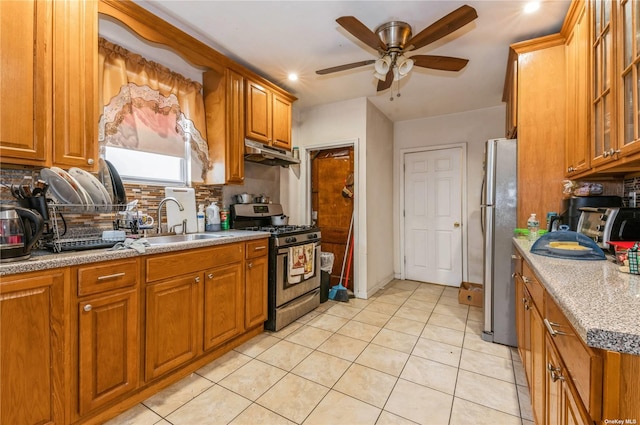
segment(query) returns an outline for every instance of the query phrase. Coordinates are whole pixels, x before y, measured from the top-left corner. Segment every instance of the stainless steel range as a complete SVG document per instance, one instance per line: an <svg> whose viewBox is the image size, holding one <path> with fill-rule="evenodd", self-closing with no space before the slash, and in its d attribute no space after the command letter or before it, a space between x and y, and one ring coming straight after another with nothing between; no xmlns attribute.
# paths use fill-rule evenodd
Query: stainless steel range
<svg viewBox="0 0 640 425"><path fill-rule="evenodd" d="M281 204L232 204L231 209L231 224L234 229L265 231L271 233L269 244L268 287L268 319L265 323L265 329L277 331L314 309L320 304L320 282L321 232L317 227L306 225L272 225L272 218L282 216L283 210Z"/></svg>

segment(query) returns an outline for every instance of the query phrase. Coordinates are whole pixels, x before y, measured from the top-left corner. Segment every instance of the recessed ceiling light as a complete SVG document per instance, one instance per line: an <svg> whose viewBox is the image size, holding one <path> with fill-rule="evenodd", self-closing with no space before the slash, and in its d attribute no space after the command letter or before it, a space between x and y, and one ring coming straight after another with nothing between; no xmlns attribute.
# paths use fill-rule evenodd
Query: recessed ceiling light
<svg viewBox="0 0 640 425"><path fill-rule="evenodd" d="M294 73L290 73L288 76L288 79L291 81L297 81L298 79L298 75Z"/></svg>
<svg viewBox="0 0 640 425"><path fill-rule="evenodd" d="M530 14L530 13L534 13L536 11L540 8L540 2L538 1L531 1L527 3L526 3L524 8L524 12Z"/></svg>

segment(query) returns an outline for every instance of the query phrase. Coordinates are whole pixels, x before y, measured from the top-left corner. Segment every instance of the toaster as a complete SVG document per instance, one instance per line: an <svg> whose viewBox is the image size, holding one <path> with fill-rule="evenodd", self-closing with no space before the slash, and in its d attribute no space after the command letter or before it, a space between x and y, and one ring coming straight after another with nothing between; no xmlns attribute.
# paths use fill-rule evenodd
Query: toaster
<svg viewBox="0 0 640 425"><path fill-rule="evenodd" d="M608 242L617 241L640 241L640 208L600 207L602 208L586 207L580 208L581 214L577 226L577 232L583 234L591 239L601 248L605 250L613 249Z"/></svg>

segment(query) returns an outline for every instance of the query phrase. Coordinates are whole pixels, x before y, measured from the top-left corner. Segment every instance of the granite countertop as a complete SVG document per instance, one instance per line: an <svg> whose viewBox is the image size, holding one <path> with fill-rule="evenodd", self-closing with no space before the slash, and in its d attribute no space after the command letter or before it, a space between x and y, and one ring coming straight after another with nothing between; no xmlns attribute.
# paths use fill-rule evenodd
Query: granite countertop
<svg viewBox="0 0 640 425"><path fill-rule="evenodd" d="M531 242L521 239L514 239L516 247L540 279L549 294L556 302L583 340L588 346L617 352L640 355L640 275L632 275L618 271L619 266L609 259L605 260L592 261L561 259L530 253Z"/></svg>
<svg viewBox="0 0 640 425"><path fill-rule="evenodd" d="M34 251L30 259L21 261L0 264L0 276L23 273L104 261L177 251L225 244L269 237L271 233L258 231L228 230L216 233L226 237L191 241L175 242L169 244L148 246L142 255L133 249L112 250L102 249L57 253L53 253L46 251Z"/></svg>

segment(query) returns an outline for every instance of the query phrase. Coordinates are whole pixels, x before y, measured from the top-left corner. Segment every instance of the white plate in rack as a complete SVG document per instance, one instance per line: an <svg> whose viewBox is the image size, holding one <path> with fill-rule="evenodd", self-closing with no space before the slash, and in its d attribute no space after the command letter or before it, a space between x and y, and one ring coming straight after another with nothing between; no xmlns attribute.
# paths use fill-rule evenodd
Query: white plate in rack
<svg viewBox="0 0 640 425"><path fill-rule="evenodd" d="M79 183L84 188L91 198L91 199L96 206L104 206L97 209L102 212L107 212L111 203L111 200L108 192L99 180L91 174L86 171L76 167L69 168L69 174L76 179Z"/></svg>
<svg viewBox="0 0 640 425"><path fill-rule="evenodd" d="M44 168L40 171L40 175L43 180L49 184L49 189L55 200L62 204L82 204L82 200L80 195L73 187L70 183L56 172L48 168Z"/></svg>
<svg viewBox="0 0 640 425"><path fill-rule="evenodd" d="M51 167L50 169L66 180L76 191L79 195L81 199L81 204L87 206L88 210L94 203L91 197L79 182L72 176L64 170L58 167Z"/></svg>

